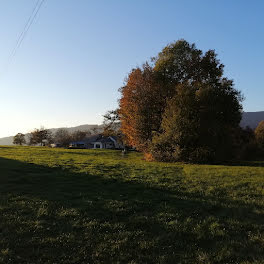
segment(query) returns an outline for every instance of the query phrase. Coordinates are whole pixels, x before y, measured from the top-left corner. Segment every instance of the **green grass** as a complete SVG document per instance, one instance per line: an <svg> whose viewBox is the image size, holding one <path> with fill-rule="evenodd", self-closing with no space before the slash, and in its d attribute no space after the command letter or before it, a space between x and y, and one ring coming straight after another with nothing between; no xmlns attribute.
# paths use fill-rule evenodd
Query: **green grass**
<svg viewBox="0 0 264 264"><path fill-rule="evenodd" d="M242 166L218 166L159 163L143 161L141 154L134 152L123 157L120 151L92 150L69 150L34 147L0 147L0 263L147 263L264 263L264 162L252 163Z"/></svg>

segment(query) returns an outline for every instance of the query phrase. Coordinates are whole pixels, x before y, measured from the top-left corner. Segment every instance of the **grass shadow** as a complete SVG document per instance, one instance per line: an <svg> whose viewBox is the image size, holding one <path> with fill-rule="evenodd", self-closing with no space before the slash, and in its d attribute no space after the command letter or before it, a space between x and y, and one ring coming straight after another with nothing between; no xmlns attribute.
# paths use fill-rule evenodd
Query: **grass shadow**
<svg viewBox="0 0 264 264"><path fill-rule="evenodd" d="M215 196L209 196L199 193L191 193L180 188L168 189L158 186L154 187L138 181L132 181L122 180L123 168L115 178L114 172L119 168L107 168L110 174L104 173L104 168L97 167L98 174L88 173L78 173L67 169L47 167L8 159L0 158L0 213L1 217L0 228L0 261L7 263L158 263L240 263L248 261L254 263L262 261L264 257L263 241L263 224L264 210L263 206L257 207L252 204L242 203Z"/></svg>

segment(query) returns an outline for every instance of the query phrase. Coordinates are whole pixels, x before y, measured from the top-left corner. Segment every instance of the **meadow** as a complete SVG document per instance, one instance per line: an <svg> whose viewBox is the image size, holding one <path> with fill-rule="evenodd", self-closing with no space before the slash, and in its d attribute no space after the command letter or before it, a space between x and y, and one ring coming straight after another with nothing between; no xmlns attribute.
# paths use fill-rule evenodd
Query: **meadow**
<svg viewBox="0 0 264 264"><path fill-rule="evenodd" d="M132 152L122 156L121 151L103 150L81 150L53 149L41 147L25 147L1 146L0 151L0 263L137 263L264 263L264 162L249 162L226 165L195 165L180 163L145 162L140 153Z"/></svg>

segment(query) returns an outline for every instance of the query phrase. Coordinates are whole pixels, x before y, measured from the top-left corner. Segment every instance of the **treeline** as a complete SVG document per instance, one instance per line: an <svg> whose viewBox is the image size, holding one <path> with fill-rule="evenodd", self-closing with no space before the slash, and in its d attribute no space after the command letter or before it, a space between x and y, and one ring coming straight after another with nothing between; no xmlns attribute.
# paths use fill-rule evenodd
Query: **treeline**
<svg viewBox="0 0 264 264"><path fill-rule="evenodd" d="M143 66L132 69L125 81L124 87L120 88L121 97L119 101L119 108L115 111L109 112L105 119L113 123L118 119L120 123L120 131L123 135L126 144L134 147L138 150L144 152L146 159L165 161L180 161L204 163L210 163L226 161L237 159L252 158L258 155L263 155L263 148L264 126L263 122L259 124L258 128L254 131L248 128L244 130L239 126L243 110L242 105L243 97L240 91L235 89L233 81L224 76L224 66L219 60L214 50L203 51L196 48L195 44L191 44L184 40L180 40L166 46L156 57L152 58L151 62L146 62Z"/></svg>
<svg viewBox="0 0 264 264"><path fill-rule="evenodd" d="M86 131L82 131L78 130L71 133L66 129L60 128L62 129L58 129L55 133L53 133L49 130L42 127L43 128L37 129L36 129L28 134L26 139L26 134L19 133L15 135L13 140L13 144L19 145L23 145L25 144L30 145L49 146L54 143L58 144L62 147L68 147L71 142L81 141L87 137L92 135L98 133L99 130L96 128Z"/></svg>

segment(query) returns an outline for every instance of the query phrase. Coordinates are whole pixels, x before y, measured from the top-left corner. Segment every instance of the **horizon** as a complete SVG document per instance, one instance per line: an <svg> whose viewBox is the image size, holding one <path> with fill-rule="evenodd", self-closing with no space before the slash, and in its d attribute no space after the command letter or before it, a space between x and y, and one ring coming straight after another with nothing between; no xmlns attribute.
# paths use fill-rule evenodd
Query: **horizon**
<svg viewBox="0 0 264 264"><path fill-rule="evenodd" d="M63 128L67 129L74 128L82 126L101 126L104 124L103 123L99 124L81 124L74 126L55 127L42 127L49 130L58 129L65 129ZM35 129L39 129L41 127L37 127L30 129L27 131L17 132L19 133L28 134L35 130ZM243 113L248 113L246 114L251 113L249 114L254 113L264 113L264 111L257 111L253 112L249 111L247 112L243 111ZM15 136L15 134L13 135L6 136L0 137L0 139L2 139L7 138ZM241 120L242 124L243 123L242 121L243 117Z"/></svg>
<svg viewBox="0 0 264 264"><path fill-rule="evenodd" d="M84 126L100 126L103 124L78 124L80 125L73 126L57 127L46 127L42 126L44 129L51 130L64 129L68 129ZM17 132L20 133L25 134L25 135L30 133L36 129L40 129L42 127L40 126L41 127L37 127L30 129L27 131ZM5 137L0 137L0 139L5 138L13 137L16 135L14 134L15 135L3 136Z"/></svg>
<svg viewBox="0 0 264 264"><path fill-rule="evenodd" d="M102 115L108 110L116 109L119 96L118 90L123 84L125 78L132 68L140 65L159 53L167 44L182 38L195 45L204 52L209 49L215 49L219 59L225 66L224 75L234 80L235 86L245 97L243 104L244 112L253 112L264 111L262 102L264 97L262 74L263 70L262 63L264 56L262 45L264 39L262 27L263 22L262 12L264 5L263 1L256 1L252 4L246 1L240 1L239 4L223 1L217 3L206 0L199 2L193 0L185 1L143 1L123 2L119 0L113 1L89 2L81 0L77 4L72 1L44 1L34 21L15 55L9 60L18 37L23 29L37 1L15 0L11 2L1 2L0 21L5 26L0 29L2 39L0 43L0 85L1 89L0 116L1 125L0 138L12 136L19 132L26 133L41 126L48 128L72 127L84 124L102 124Z"/></svg>

